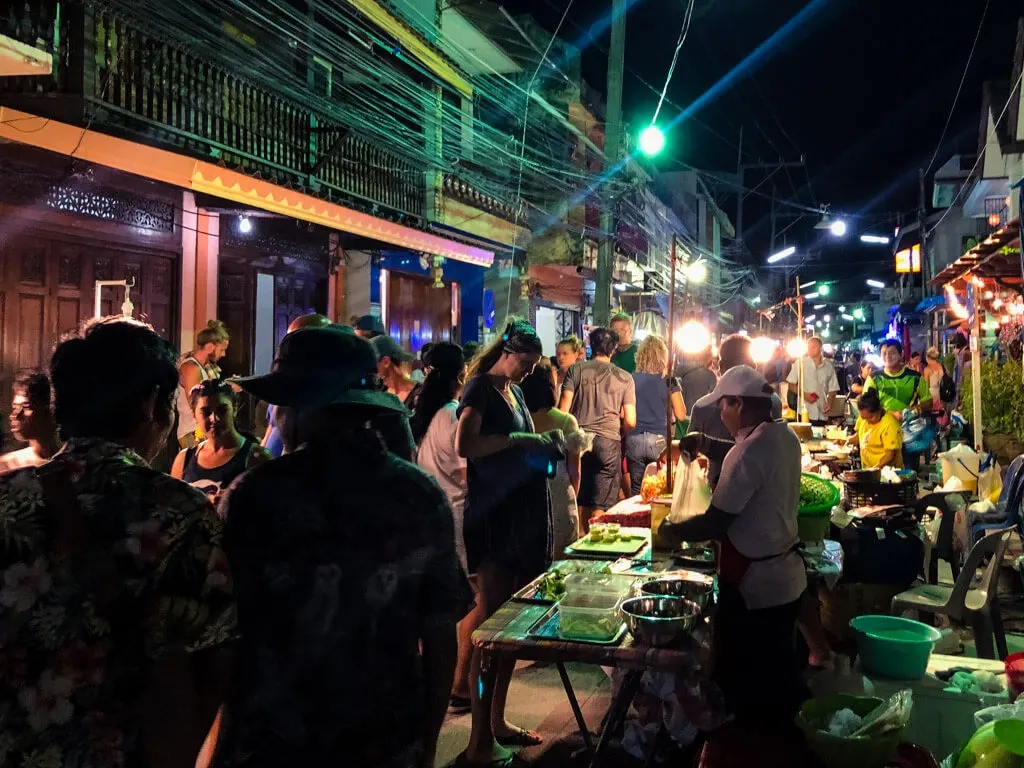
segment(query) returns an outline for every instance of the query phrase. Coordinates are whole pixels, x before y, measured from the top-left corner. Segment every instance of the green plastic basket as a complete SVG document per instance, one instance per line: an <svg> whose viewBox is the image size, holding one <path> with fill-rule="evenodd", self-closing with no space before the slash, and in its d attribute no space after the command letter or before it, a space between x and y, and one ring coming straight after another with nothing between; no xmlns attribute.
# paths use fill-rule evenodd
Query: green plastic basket
<svg viewBox="0 0 1024 768"><path fill-rule="evenodd" d="M816 516L829 516L833 507L839 502L840 492L838 488L831 482L817 475L806 473L802 473L801 477L806 480L826 490L828 494L828 501L813 505L801 506L798 511L799 515Z"/></svg>
<svg viewBox="0 0 1024 768"><path fill-rule="evenodd" d="M803 704L796 718L797 725L804 731L809 746L828 768L883 768L895 754L905 729L901 729L880 736L849 738L834 736L825 730L832 715L839 710L848 708L861 717L866 716L877 706L883 703L882 699L870 697L857 697L845 695L836 695L811 699Z"/></svg>

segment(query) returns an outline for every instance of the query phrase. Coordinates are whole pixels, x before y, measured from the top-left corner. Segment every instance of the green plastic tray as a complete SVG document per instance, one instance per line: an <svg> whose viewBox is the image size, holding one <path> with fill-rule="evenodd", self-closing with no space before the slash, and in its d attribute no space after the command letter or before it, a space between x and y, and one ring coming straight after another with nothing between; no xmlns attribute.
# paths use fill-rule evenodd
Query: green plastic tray
<svg viewBox="0 0 1024 768"><path fill-rule="evenodd" d="M633 555L639 552L650 544L650 529L630 528L624 530L633 536L629 541L618 539L614 542L593 542L585 537L578 540L565 549L566 554L586 555L591 556L621 557Z"/></svg>

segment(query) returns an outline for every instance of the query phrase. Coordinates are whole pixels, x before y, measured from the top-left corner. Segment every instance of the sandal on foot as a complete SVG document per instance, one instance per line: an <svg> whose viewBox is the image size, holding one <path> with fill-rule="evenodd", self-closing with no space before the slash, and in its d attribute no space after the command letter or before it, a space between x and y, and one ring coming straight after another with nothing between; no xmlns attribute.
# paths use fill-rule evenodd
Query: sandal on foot
<svg viewBox="0 0 1024 768"><path fill-rule="evenodd" d="M453 768L527 768L528 764L514 754L510 755L506 758L497 759L489 761L480 762L470 761L466 757L464 752L458 756L453 764Z"/></svg>
<svg viewBox="0 0 1024 768"><path fill-rule="evenodd" d="M544 743L543 737L534 732L524 728L519 727L514 729L511 733L505 736L495 736L495 740L504 747L531 747L540 745Z"/></svg>
<svg viewBox="0 0 1024 768"><path fill-rule="evenodd" d="M448 713L454 715L460 715L468 713L471 711L471 699L467 697L452 695L449 700Z"/></svg>

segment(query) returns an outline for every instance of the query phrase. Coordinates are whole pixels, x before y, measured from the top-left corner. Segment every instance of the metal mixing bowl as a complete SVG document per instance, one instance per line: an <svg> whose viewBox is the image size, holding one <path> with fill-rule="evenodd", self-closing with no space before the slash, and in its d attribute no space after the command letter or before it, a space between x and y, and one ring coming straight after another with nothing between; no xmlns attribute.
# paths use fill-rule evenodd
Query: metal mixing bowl
<svg viewBox="0 0 1024 768"><path fill-rule="evenodd" d="M712 593L713 584L702 581L696 581L670 576L646 582L641 585L641 594L646 595L668 595L683 598L697 604L702 612L706 609Z"/></svg>
<svg viewBox="0 0 1024 768"><path fill-rule="evenodd" d="M701 612L700 607L694 602L675 596L658 595L636 597L624 601L620 608L623 617L632 636L641 643L652 646L666 646L676 641L693 627Z"/></svg>

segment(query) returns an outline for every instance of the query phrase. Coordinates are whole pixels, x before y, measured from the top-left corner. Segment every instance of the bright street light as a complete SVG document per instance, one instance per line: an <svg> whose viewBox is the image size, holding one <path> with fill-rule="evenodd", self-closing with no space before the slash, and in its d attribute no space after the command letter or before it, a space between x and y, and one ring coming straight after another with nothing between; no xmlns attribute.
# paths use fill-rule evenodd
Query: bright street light
<svg viewBox="0 0 1024 768"><path fill-rule="evenodd" d="M751 355L754 362L759 364L768 362L771 358L777 345L776 341L767 337L757 337L751 340Z"/></svg>
<svg viewBox="0 0 1024 768"><path fill-rule="evenodd" d="M812 323L816 319L816 315L812 314L804 318L804 322L807 323Z"/></svg>
<svg viewBox="0 0 1024 768"><path fill-rule="evenodd" d="M813 310L818 310L826 307L828 305L826 304L817 304L813 305Z"/></svg>
<svg viewBox="0 0 1024 768"><path fill-rule="evenodd" d="M886 287L884 282L878 280L872 279L867 279L866 284L870 287L877 289L883 289Z"/></svg>
<svg viewBox="0 0 1024 768"><path fill-rule="evenodd" d="M642 153L647 156L654 156L660 153L665 145L665 137L663 131L655 125L651 124L642 131L639 138L639 146Z"/></svg>
<svg viewBox="0 0 1024 768"><path fill-rule="evenodd" d="M863 321L864 319L864 310L858 307L853 310L853 317L858 320Z"/></svg>
<svg viewBox="0 0 1024 768"><path fill-rule="evenodd" d="M688 265L686 270L689 281L698 284L702 283L706 280L708 272L706 264L703 260L699 260Z"/></svg>
<svg viewBox="0 0 1024 768"><path fill-rule="evenodd" d="M823 317L824 321L827 322L831 322L831 315L827 314L826 313Z"/></svg>
<svg viewBox="0 0 1024 768"><path fill-rule="evenodd" d="M837 219L829 224L829 229L832 235L836 237L843 237L847 231L847 226L845 221Z"/></svg>
<svg viewBox="0 0 1024 768"><path fill-rule="evenodd" d="M846 313L841 314L841 319L848 321L853 321L854 319L855 318L851 315Z"/></svg>
<svg viewBox="0 0 1024 768"><path fill-rule="evenodd" d="M796 252L796 246L790 246L768 257L767 263L772 264L782 260L791 256Z"/></svg>
<svg viewBox="0 0 1024 768"><path fill-rule="evenodd" d="M811 287L815 285L817 281L810 281L799 285L799 289L802 290L806 288Z"/></svg>
<svg viewBox="0 0 1024 768"><path fill-rule="evenodd" d="M812 292L814 293L809 293L804 295L803 298L809 300L818 298L820 294L817 292Z"/></svg>
<svg viewBox="0 0 1024 768"><path fill-rule="evenodd" d="M798 337L791 340L786 347L787 354L791 357L796 358L802 357L806 354L807 348L806 340Z"/></svg>
<svg viewBox="0 0 1024 768"><path fill-rule="evenodd" d="M704 325L694 320L685 323L679 330L678 343L683 352L689 354L696 354L701 352L711 346L711 335L708 329Z"/></svg>
<svg viewBox="0 0 1024 768"><path fill-rule="evenodd" d="M890 238L886 236L873 235L869 234L864 234L860 235L860 242L870 244L877 244L886 245L890 243Z"/></svg>
<svg viewBox="0 0 1024 768"><path fill-rule="evenodd" d="M821 331L821 337L825 339L829 338L830 334L830 329L826 328Z"/></svg>
<svg viewBox="0 0 1024 768"><path fill-rule="evenodd" d="M842 305L838 307L838 311L842 313L847 311L847 307Z"/></svg>
<svg viewBox="0 0 1024 768"><path fill-rule="evenodd" d="M823 296L828 296L831 290L829 284L821 284L818 288L818 292Z"/></svg>

